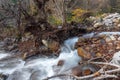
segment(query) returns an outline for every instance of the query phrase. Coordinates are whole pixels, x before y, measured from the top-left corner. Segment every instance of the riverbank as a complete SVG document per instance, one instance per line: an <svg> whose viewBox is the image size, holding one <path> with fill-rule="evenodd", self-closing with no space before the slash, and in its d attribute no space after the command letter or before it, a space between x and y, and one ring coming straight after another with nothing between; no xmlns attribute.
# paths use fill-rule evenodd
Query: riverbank
<svg viewBox="0 0 120 80"><path fill-rule="evenodd" d="M76 75L77 76L81 78L85 76L89 77L90 79L92 78L88 76L97 72L99 73L92 76L94 78L105 78L104 73L104 71L100 72L98 71L102 69L102 68L108 64L109 65L113 65L108 67L105 67L105 71L108 72L112 69L116 70L117 69L113 67L111 67L117 65L118 71L115 72L115 75L118 75L119 78L119 65L120 57L119 59L120 52L119 54L120 48L120 35L119 30L120 18L120 14L116 13L112 14L104 14L99 17L90 17L91 25L86 26L82 24L77 23L71 24L65 27L52 28L42 32L35 32L36 29L28 31L21 37L20 42L18 38L14 37L10 37L4 38L2 44L1 42L2 48L0 48L5 50L5 52L1 50L0 56L1 54L0 63L0 72L4 75L8 77L6 80L11 80L15 78L15 80L30 80L36 80L43 79L47 77L53 76L57 74L58 74L57 79L63 80L63 78L68 79L69 75L77 79ZM115 76L110 73L106 75L112 75L113 80L115 80L116 76ZM61 74L65 74L67 78L65 77L60 77L59 75ZM93 62L98 61L98 63ZM103 66L99 65L98 64L103 64L101 65Z"/></svg>

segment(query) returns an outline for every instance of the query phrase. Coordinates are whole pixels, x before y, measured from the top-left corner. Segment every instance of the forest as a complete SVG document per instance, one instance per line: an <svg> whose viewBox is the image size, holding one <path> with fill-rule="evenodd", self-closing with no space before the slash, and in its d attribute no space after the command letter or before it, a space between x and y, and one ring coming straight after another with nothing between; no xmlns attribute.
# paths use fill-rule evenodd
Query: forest
<svg viewBox="0 0 120 80"><path fill-rule="evenodd" d="M0 0L0 80L120 80L120 22L120 0Z"/></svg>

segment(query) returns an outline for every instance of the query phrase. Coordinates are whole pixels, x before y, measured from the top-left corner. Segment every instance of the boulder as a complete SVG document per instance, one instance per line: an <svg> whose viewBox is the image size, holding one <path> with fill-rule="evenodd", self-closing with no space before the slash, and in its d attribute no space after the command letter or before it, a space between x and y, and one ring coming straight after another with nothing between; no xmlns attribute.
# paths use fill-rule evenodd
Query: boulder
<svg viewBox="0 0 120 80"><path fill-rule="evenodd" d="M54 52L55 52L59 51L60 47L60 46L59 42L52 40L42 40L42 42L46 47Z"/></svg>
<svg viewBox="0 0 120 80"><path fill-rule="evenodd" d="M81 76L82 74L81 66L77 66L73 68L72 69L72 74L76 76Z"/></svg>
<svg viewBox="0 0 120 80"><path fill-rule="evenodd" d="M81 66L82 76L84 76L92 74L96 72L100 69L100 67L92 64L82 64Z"/></svg>
<svg viewBox="0 0 120 80"><path fill-rule="evenodd" d="M91 54L88 54L83 48L79 47L77 49L78 55L84 59L90 59L91 58Z"/></svg>
<svg viewBox="0 0 120 80"><path fill-rule="evenodd" d="M0 74L0 80L6 80L8 76L3 74Z"/></svg>

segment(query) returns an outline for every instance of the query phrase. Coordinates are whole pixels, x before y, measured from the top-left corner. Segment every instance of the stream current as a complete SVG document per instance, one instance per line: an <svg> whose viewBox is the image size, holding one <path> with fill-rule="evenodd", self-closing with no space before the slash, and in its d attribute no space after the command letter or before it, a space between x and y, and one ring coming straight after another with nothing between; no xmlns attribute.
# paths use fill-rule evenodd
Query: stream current
<svg viewBox="0 0 120 80"><path fill-rule="evenodd" d="M70 69L78 65L78 62L82 59L78 56L77 51L78 50L74 49L75 42L76 43L78 41L78 37L74 37L74 38L69 39L65 41L63 46L61 48L61 52L58 58L46 58L48 57L44 58L39 57L36 59L32 59L28 61L23 61L22 59L13 57L8 53L7 53L1 48L2 44L1 42L0 44L0 74L3 74L8 76L9 77L5 80L41 80L47 77L66 72ZM63 60L65 61L63 66L60 68L56 67L57 64L59 60ZM120 32L102 32L104 33L99 33L99 35L106 34L119 34L120 36ZM95 35L94 33L92 33L84 35L84 37L91 37ZM49 79L52 80L66 80L66 79L55 78L53 79ZM71 80L72 79L67 79L67 80ZM56 71L57 73L54 72Z"/></svg>
<svg viewBox="0 0 120 80"><path fill-rule="evenodd" d="M54 70L59 60L63 60L65 61L64 64L59 71L58 74L65 72L67 70L71 69L73 67L77 66L79 61L80 61L81 58L78 56L77 52L78 51L74 49L74 44L77 42L78 38L79 37L74 37L74 38L66 40L64 43L64 46L61 47L61 52L59 57L57 58L40 58L34 59L27 61L23 61L22 59L13 57L8 53L7 53L3 50L0 51L0 73L7 75L8 75L8 76L7 80L41 80L47 77L55 75ZM53 80L64 80L62 79L54 78L56 79L50 79Z"/></svg>

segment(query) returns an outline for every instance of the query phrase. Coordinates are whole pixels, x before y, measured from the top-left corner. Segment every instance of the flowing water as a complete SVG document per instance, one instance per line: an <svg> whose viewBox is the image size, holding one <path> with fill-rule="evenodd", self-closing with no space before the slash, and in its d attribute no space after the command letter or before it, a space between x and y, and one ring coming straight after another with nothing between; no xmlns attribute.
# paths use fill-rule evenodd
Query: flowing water
<svg viewBox="0 0 120 80"><path fill-rule="evenodd" d="M59 57L57 58L42 58L32 59L28 61L23 61L22 59L13 57L8 53L7 53L2 50L0 50L0 75L1 73L7 75L8 75L8 76L7 80L41 80L47 77L52 76L56 74L59 74L67 72L68 70L78 65L78 63L81 59L78 55L76 50L74 48L75 43L78 41L78 37L74 37L74 38L69 39L65 41L63 46L61 48L61 52ZM63 60L65 61L63 66L61 68L57 67L56 66L59 60ZM85 37L91 37L95 35L96 34L93 33L89 34L83 36ZM101 33L98 35L107 34L120 34L119 32L117 33L112 33L110 32L108 33L104 32L106 33ZM63 79L55 78L57 79L50 79L53 80L65 80ZM0 44L0 48L1 46L3 44ZM66 79L69 80L71 79Z"/></svg>
<svg viewBox="0 0 120 80"><path fill-rule="evenodd" d="M55 72L55 68L56 70L58 74L59 74L64 72L68 70L77 65L81 58L77 55L77 51L74 48L75 41L76 43L78 39L76 36L75 38L69 39L65 41L63 47L61 47L61 52L59 57L57 58L40 58L34 59L27 61L26 62L19 58L10 57L13 56L8 53L3 52L5 51L0 51L0 73L7 75L8 75L8 76L7 80L41 80L49 76L55 75L56 74ZM63 60L65 61L63 66L59 69L57 70L56 66L59 60ZM50 79L53 80L61 80L57 78L58 79Z"/></svg>

